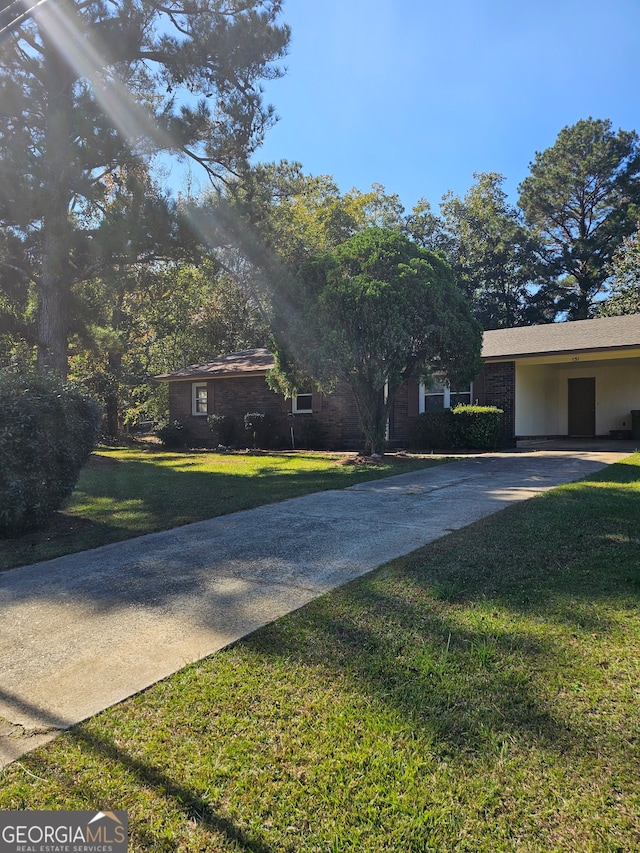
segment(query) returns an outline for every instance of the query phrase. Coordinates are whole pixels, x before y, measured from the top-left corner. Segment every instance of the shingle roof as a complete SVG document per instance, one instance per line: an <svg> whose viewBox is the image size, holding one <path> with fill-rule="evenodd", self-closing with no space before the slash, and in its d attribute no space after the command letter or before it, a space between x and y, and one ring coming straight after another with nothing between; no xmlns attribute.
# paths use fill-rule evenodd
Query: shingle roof
<svg viewBox="0 0 640 853"><path fill-rule="evenodd" d="M554 323L544 325L487 331L484 333L482 355L486 359L573 352L596 351L640 347L640 314L636 314L588 320Z"/></svg>
<svg viewBox="0 0 640 853"><path fill-rule="evenodd" d="M492 359L560 353L640 348L640 314L621 316L488 331L484 333L482 355L484 359ZM195 378L220 377L265 373L274 366L273 355L265 348L258 348L229 354L210 361L192 365L173 372L155 376L157 381L170 381Z"/></svg>
<svg viewBox="0 0 640 853"><path fill-rule="evenodd" d="M263 374L274 367L274 359L271 353L265 348L260 348L228 354L211 361L192 365L173 372L154 376L157 381L169 381L192 378L212 378L251 374Z"/></svg>

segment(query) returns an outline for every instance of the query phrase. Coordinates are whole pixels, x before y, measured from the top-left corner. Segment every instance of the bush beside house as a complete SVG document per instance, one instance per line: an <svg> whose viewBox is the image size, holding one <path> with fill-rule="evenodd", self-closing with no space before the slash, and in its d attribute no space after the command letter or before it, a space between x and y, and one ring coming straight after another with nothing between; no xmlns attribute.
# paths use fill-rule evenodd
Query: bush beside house
<svg viewBox="0 0 640 853"><path fill-rule="evenodd" d="M501 445L503 411L495 406L461 405L451 409L425 412L417 415L412 425L412 443L419 449L435 449L439 450L456 449L493 450Z"/></svg>

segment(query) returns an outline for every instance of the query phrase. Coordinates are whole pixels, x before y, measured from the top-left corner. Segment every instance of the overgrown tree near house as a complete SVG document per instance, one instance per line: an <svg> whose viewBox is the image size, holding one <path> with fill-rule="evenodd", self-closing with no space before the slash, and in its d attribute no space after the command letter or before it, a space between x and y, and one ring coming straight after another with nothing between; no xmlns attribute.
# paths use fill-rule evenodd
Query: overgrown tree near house
<svg viewBox="0 0 640 853"><path fill-rule="evenodd" d="M273 325L278 367L276 378L280 388L290 395L302 386L303 377L309 377L322 389L330 390L339 380L347 383L354 395L365 440L364 454L380 454L384 451L387 420L397 391L405 380L420 376L434 367L444 371L454 383L470 381L480 368L481 327L474 319L448 265L438 256L416 245L397 230L369 228L350 238L330 252L301 262L291 274L280 276L273 294Z"/></svg>
<svg viewBox="0 0 640 853"><path fill-rule="evenodd" d="M613 258L625 238L632 234L637 224L640 202L640 149L636 131L613 130L610 121L590 118L562 129L554 145L536 154L528 176L519 187L519 204L529 225L539 232L541 244L538 272L547 281L537 294L538 307L553 316L562 315L569 319L586 319L597 310L597 298L604 293L611 274L610 266Z"/></svg>
<svg viewBox="0 0 640 853"><path fill-rule="evenodd" d="M289 29L278 24L280 0L171 0L167 4L148 0L88 0L57 0L33 6L0 45L0 231L0 284L7 297L1 302L1 322L20 334L35 331L39 366L66 374L68 338L74 324L73 288L108 272L165 258L166 248L158 222L171 222L174 205L160 194L141 195L142 222L153 227L135 229L135 239L111 216L124 184L126 196L153 156L165 152L197 161L216 181L245 170L247 157L256 149L274 118L273 110L262 102L260 81L281 74L274 63L285 54Z"/></svg>

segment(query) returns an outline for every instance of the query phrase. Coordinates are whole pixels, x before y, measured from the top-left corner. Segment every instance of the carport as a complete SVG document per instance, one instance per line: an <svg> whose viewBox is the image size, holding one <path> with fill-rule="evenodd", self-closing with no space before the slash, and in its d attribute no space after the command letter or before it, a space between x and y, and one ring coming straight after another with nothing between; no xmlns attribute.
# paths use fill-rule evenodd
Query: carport
<svg viewBox="0 0 640 853"><path fill-rule="evenodd" d="M640 315L624 316L485 332L483 351L485 370L473 389L482 402L504 408L514 439L575 437L590 438L640 438L640 434L634 435L632 412L640 410ZM640 432L640 418L636 417L636 432Z"/></svg>

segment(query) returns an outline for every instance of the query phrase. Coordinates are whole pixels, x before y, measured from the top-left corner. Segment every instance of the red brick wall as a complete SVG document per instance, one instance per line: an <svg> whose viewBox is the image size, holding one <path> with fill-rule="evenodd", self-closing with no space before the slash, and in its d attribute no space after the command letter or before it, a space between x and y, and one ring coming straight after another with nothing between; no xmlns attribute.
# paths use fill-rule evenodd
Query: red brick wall
<svg viewBox="0 0 640 853"><path fill-rule="evenodd" d="M282 446L290 446L290 432L293 425L294 435L303 436L306 422L312 421L319 424L324 434L324 443L328 449L360 449L363 439L354 398L349 387L341 383L331 395L313 394L313 413L291 415L291 401L270 389L263 376L247 376L223 379L208 380L208 412L231 416L236 421L239 446L244 440L244 415L248 412L266 412L273 418ZM205 445L211 440L206 416L192 414L192 380L170 382L169 389L170 419L180 421L189 432L192 442ZM410 382L399 390L394 404L390 434L392 444L407 446L411 418L417 414L418 385Z"/></svg>
<svg viewBox="0 0 640 853"><path fill-rule="evenodd" d="M240 378L207 380L208 398L208 414L214 413L233 417L236 423L237 442L240 446L246 439L244 432L244 415L249 412L263 412L270 415L274 422L276 431L283 441L289 430L287 423L287 413L290 409L290 402L284 400L283 396L271 390L262 376L248 376ZM206 416L192 414L192 387L194 379L169 383L169 398L170 420L178 420L188 431L192 442L207 444L211 438Z"/></svg>
<svg viewBox="0 0 640 853"><path fill-rule="evenodd" d="M504 412L503 424L504 426L503 437L506 445L514 444L515 438L515 361L486 364L483 371L478 380L474 384L474 396L478 396L479 404L500 407Z"/></svg>

